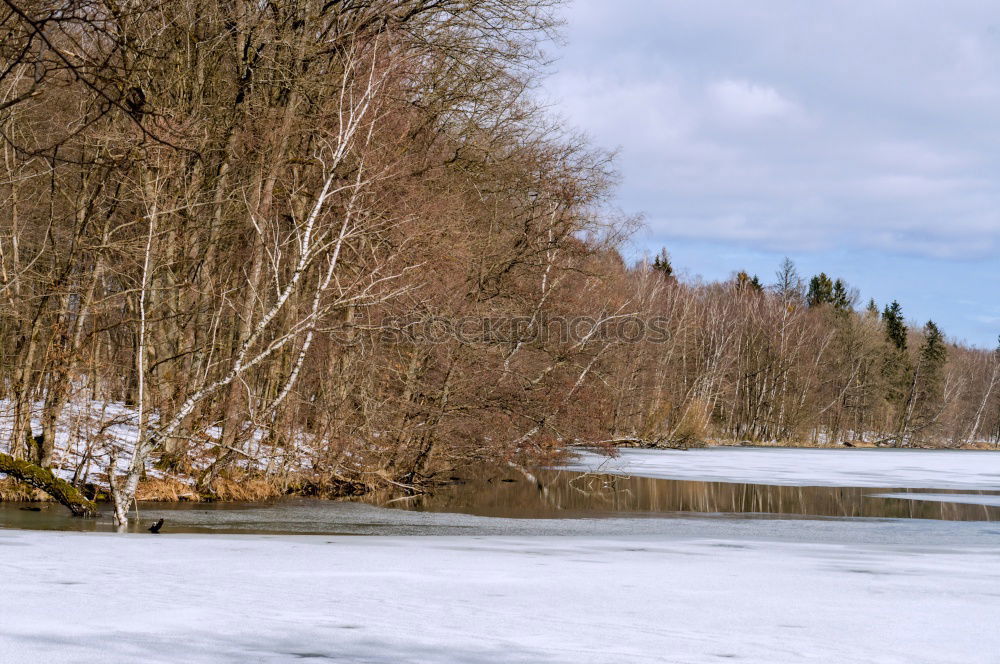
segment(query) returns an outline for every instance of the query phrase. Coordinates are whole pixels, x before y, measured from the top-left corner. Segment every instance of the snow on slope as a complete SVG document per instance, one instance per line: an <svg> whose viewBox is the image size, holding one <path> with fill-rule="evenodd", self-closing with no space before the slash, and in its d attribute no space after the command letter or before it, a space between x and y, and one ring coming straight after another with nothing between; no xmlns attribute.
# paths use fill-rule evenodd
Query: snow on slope
<svg viewBox="0 0 1000 664"><path fill-rule="evenodd" d="M900 664L995 662L1000 648L1000 554L996 550L822 545L736 540L466 537L278 537L107 535L3 530L0 535L4 598L0 614L0 662L149 662L222 663L313 661L400 663L571 662L816 662Z"/></svg>
<svg viewBox="0 0 1000 664"><path fill-rule="evenodd" d="M138 435L138 410L122 402L87 399L87 390L77 388L63 409L57 422L53 461L54 471L65 479L77 478L82 482L92 481L101 482L111 464L116 462L119 468L129 460ZM259 445L267 438L266 431L258 427L250 435L249 449L254 453L252 459L242 457L235 462L245 467L263 468L277 466L288 469L307 468L311 466L310 439L304 435L297 436L295 446L283 445L273 448ZM195 469L201 468L215 458L212 453L221 434L221 427L212 426L193 435L189 441L189 459ZM0 451L8 452L14 420L14 403L0 398ZM40 434L43 403L32 404L31 419L33 433ZM147 468L147 475L152 477L173 476L153 466L151 461ZM149 421L155 425L159 416L151 412ZM191 479L173 475L177 480L186 481Z"/></svg>
<svg viewBox="0 0 1000 664"><path fill-rule="evenodd" d="M832 486L1000 490L1000 452L956 450L744 448L731 447L680 450L622 449L618 457L612 458L594 452L584 452L561 467L568 470L668 479L802 486Z"/></svg>

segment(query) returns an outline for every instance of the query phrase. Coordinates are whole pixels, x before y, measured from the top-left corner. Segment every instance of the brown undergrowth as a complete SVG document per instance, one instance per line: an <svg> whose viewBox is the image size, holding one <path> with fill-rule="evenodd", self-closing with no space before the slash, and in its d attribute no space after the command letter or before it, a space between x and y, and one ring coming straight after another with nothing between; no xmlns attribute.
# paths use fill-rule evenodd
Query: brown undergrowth
<svg viewBox="0 0 1000 664"><path fill-rule="evenodd" d="M5 502L46 502L54 500L48 494L11 478L2 478L0 481L0 501Z"/></svg>
<svg viewBox="0 0 1000 664"><path fill-rule="evenodd" d="M377 483L352 482L340 478L322 477L298 477L268 478L260 476L219 477L213 481L209 491L199 492L195 489L195 482L173 477L150 477L140 481L137 491L136 500L146 502L209 502L213 501L232 502L250 502L267 500L282 497L303 497L334 498L363 495L376 488ZM1 478L0 483L0 502L49 502L53 500L48 494L11 478ZM99 502L108 502L108 492L99 486L89 485L80 489Z"/></svg>

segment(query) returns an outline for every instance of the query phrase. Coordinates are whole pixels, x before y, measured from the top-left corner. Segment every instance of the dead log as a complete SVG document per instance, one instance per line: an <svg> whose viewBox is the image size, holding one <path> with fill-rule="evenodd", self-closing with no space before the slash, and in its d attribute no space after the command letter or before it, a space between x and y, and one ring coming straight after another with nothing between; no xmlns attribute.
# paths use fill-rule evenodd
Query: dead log
<svg viewBox="0 0 1000 664"><path fill-rule="evenodd" d="M22 482L47 493L70 510L74 516L94 517L97 513L97 507L93 502L85 498L73 485L58 477L49 469L6 454L0 453L0 473L6 474Z"/></svg>

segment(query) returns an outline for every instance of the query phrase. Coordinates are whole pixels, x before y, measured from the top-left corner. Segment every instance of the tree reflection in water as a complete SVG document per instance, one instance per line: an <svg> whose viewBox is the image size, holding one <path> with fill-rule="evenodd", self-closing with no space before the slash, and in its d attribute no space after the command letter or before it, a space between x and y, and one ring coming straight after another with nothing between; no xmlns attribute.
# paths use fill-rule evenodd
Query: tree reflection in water
<svg viewBox="0 0 1000 664"><path fill-rule="evenodd" d="M550 470L535 470L519 473L517 469L504 468L461 473L461 479L437 489L430 495L413 496L403 500L374 496L367 497L366 502L413 510L441 512L459 512L486 516L540 518L606 516L610 514L651 515L670 513L789 515L825 517L921 518L926 519L1000 521L1000 507L995 506L879 497L873 495L890 491L898 493L937 493L941 491L898 488L783 486L777 485L671 480ZM951 490L947 493L986 494L995 495L1000 492Z"/></svg>

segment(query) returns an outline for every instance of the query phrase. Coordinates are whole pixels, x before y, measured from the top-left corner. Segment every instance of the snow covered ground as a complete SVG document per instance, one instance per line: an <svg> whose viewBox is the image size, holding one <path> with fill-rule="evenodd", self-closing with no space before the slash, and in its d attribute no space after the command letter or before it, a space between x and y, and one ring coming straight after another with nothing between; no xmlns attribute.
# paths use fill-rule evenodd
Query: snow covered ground
<svg viewBox="0 0 1000 664"><path fill-rule="evenodd" d="M57 422L53 459L53 471L68 481L75 476L81 482L105 482L108 467L116 463L120 473L124 471L122 465L128 462L138 436L138 410L124 402L87 399L89 391L85 385L76 385ZM290 469L311 467L313 453L308 436L300 435L295 439L296 446L283 445L276 447L261 445L268 435L262 427L257 427L248 437L252 457L242 457L233 464L258 468L279 467ZM195 472L213 459L215 449L222 432L218 425L192 434L188 443L188 458ZM0 452L8 452L14 420L14 402L0 398ZM42 431L41 417L44 405L41 401L31 405L31 430L36 435ZM158 478L167 477L190 483L191 477L177 476L157 468L151 461L147 467L147 476ZM149 414L150 423L155 424L160 416L154 412Z"/></svg>
<svg viewBox="0 0 1000 664"><path fill-rule="evenodd" d="M0 530L3 601L0 610L0 662L275 662L296 661L461 663L494 662L802 662L955 663L994 662L1000 649L1000 553L993 549L807 544L739 539L552 537L308 537L125 535Z"/></svg>
<svg viewBox="0 0 1000 664"><path fill-rule="evenodd" d="M591 452L584 452L561 467L570 470L668 479L801 486L833 486L1000 490L1000 452L957 450L859 449L808 449L716 447L681 451L671 450L624 449L614 458Z"/></svg>

